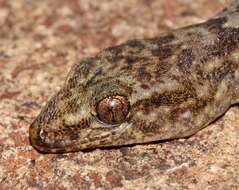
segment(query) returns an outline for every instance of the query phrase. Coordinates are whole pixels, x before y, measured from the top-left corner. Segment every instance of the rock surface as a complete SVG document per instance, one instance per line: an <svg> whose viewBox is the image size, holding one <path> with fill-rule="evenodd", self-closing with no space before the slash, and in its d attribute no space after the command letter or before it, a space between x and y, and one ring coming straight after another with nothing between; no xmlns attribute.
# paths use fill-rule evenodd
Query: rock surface
<svg viewBox="0 0 239 190"><path fill-rule="evenodd" d="M83 57L93 55L103 48L121 43L126 40L134 38L152 37L163 31L202 21L210 17L223 8L222 4L217 0L208 1L204 0L173 0L131 0L127 1L109 0L96 1L92 0L46 0L42 1L26 0L0 0L0 155L0 189L47 189L130 189L209 189L228 190L239 189L239 108L234 106L222 117L212 124L195 135L187 139L174 140L168 142L109 149L97 149L92 151L53 155L39 153L30 146L28 139L28 127L49 97L60 88L71 66Z"/></svg>

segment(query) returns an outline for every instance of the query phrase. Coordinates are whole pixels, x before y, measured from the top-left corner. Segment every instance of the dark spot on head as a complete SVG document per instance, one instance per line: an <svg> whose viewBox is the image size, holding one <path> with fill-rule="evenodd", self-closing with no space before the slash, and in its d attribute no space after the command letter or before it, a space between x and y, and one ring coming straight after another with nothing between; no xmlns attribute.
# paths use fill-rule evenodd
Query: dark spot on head
<svg viewBox="0 0 239 190"><path fill-rule="evenodd" d="M148 81L149 82L150 81L152 77L150 73L147 71L145 66L143 66L138 69L138 73L137 77L139 81Z"/></svg>
<svg viewBox="0 0 239 190"><path fill-rule="evenodd" d="M161 127L157 124L160 122L152 122L146 123L145 121L141 120L138 121L134 120L131 122L135 125L133 126L137 126L137 128L145 134L150 133L157 133L160 129Z"/></svg>
<svg viewBox="0 0 239 190"><path fill-rule="evenodd" d="M155 49L154 49L151 51L153 56L159 57L160 60L166 59L171 56L172 56L173 52L172 48L169 46L159 46Z"/></svg>
<svg viewBox="0 0 239 190"><path fill-rule="evenodd" d="M150 89L149 85L147 84L141 84L141 88L144 89Z"/></svg>
<svg viewBox="0 0 239 190"><path fill-rule="evenodd" d="M154 38L148 39L148 40L150 43L159 45L160 44L166 44L171 42L176 39L175 38L175 37L173 33L167 33L166 35Z"/></svg>
<svg viewBox="0 0 239 190"><path fill-rule="evenodd" d="M118 65L116 63L122 59L123 59L123 55L122 54L125 48L125 46L126 45L123 44L119 45L107 48L103 51L102 52L102 53L107 52L108 52L110 53L106 53L104 56L106 57L104 57L106 60L114 65ZM100 54L98 55L98 59L101 59Z"/></svg>
<svg viewBox="0 0 239 190"><path fill-rule="evenodd" d="M189 71L192 64L195 59L195 56L193 52L192 48L186 48L188 49L183 49L178 56L177 63L178 67L184 72L188 72Z"/></svg>
<svg viewBox="0 0 239 190"><path fill-rule="evenodd" d="M136 55L132 54L132 55L125 56L124 58L127 64L132 66L134 64L141 62L141 63L144 62L149 61L149 58L147 57L140 57Z"/></svg>
<svg viewBox="0 0 239 190"><path fill-rule="evenodd" d="M75 133L69 133L69 139L71 140L75 140L79 139L79 133L73 132Z"/></svg>
<svg viewBox="0 0 239 190"><path fill-rule="evenodd" d="M186 101L188 98L192 98L194 96L191 93L185 90L186 91L179 91L169 92L165 92L161 94L156 93L151 96L150 101L155 107L159 107L161 105L174 105L179 104Z"/></svg>
<svg viewBox="0 0 239 190"><path fill-rule="evenodd" d="M125 58L127 63L130 65L131 65L137 62L138 57L128 56Z"/></svg>
<svg viewBox="0 0 239 190"><path fill-rule="evenodd" d="M131 40L126 42L123 44L116 46L108 48L104 51L109 51L110 53L105 55L107 56L105 58L111 63L115 65L117 65L117 63L121 61L125 62L130 65L131 65L140 61L144 61L146 58L147 57L139 56L140 53L145 47L141 40L135 39L136 40Z"/></svg>

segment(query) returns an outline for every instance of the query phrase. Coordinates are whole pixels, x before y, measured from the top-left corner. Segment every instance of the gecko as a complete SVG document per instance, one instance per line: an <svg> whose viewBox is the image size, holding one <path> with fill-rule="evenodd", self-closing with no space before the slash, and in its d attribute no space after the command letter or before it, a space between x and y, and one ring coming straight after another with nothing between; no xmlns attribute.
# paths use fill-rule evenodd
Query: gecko
<svg viewBox="0 0 239 190"><path fill-rule="evenodd" d="M49 100L40 113L29 127L29 137L31 145L41 152L50 153L64 153L96 148L137 144L173 139L189 137L208 125L228 110L230 106L239 102L239 0L234 0L223 10L215 16L204 22L195 24L160 34L156 37L145 39L133 39L119 45L104 49L94 56L84 58L74 65L71 69L62 88Z"/></svg>

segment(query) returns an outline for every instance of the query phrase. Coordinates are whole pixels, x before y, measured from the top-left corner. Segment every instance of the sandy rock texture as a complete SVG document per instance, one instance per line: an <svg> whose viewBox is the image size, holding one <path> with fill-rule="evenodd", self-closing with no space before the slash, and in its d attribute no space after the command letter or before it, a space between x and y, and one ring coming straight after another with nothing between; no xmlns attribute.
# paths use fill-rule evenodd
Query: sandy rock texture
<svg viewBox="0 0 239 190"><path fill-rule="evenodd" d="M51 155L38 153L29 143L28 136L28 127L48 99L60 88L71 66L79 61L82 57L91 56L106 47L118 44L128 39L137 38L152 37L164 31L205 20L223 8L219 0L131 0L45 0L41 1L29 0L0 0L0 186L0 190L15 189L43 189L47 190L56 189L62 190L69 189L124 189L128 190L139 189L160 189L164 190L181 189L235 190L239 188L239 107L233 106L225 115L209 126L188 139L173 140L168 142L109 149L97 149L93 151Z"/></svg>

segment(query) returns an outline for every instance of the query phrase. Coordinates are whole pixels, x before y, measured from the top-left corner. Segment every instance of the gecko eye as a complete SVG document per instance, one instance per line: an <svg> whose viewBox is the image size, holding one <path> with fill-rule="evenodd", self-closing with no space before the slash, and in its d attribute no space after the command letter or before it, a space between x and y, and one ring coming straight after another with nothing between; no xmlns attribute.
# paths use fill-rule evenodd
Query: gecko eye
<svg viewBox="0 0 239 190"><path fill-rule="evenodd" d="M113 125L115 124L119 124L125 121L129 111L129 103L126 97L117 95L115 96L110 96L105 98L100 101L99 102L96 108L97 113L98 117L102 122Z"/></svg>

